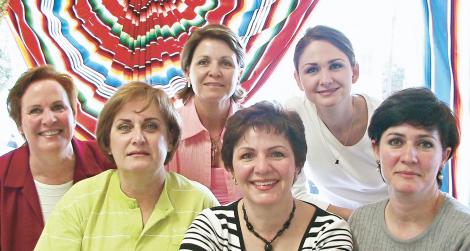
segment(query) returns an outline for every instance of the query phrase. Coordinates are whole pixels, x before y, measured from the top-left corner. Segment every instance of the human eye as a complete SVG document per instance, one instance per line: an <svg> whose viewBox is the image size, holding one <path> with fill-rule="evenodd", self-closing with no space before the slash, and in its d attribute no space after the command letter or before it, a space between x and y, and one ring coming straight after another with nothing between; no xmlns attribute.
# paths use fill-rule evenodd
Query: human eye
<svg viewBox="0 0 470 251"><path fill-rule="evenodd" d="M203 66L208 65L209 61L207 58L202 58L204 59L201 59L197 61L197 65L199 65Z"/></svg>
<svg viewBox="0 0 470 251"><path fill-rule="evenodd" d="M309 74L313 74L317 73L319 69L318 68L317 66L310 66L305 69L305 73Z"/></svg>
<svg viewBox="0 0 470 251"><path fill-rule="evenodd" d="M221 63L223 67L230 68L232 68L234 66L233 62L229 61L231 60L223 59Z"/></svg>
<svg viewBox="0 0 470 251"><path fill-rule="evenodd" d="M254 153L251 151L245 151L241 153L240 152L239 159L245 161L249 161L253 159L254 157Z"/></svg>
<svg viewBox="0 0 470 251"><path fill-rule="evenodd" d="M38 107L35 107L31 108L28 112L28 114L33 115L37 115L41 113L42 113L42 109Z"/></svg>
<svg viewBox="0 0 470 251"><path fill-rule="evenodd" d="M52 111L61 111L65 110L65 105L60 103L56 104L55 103L52 107Z"/></svg>
<svg viewBox="0 0 470 251"><path fill-rule="evenodd" d="M121 123L117 125L117 130L123 133L126 133L131 131L132 127L130 124L126 123Z"/></svg>
<svg viewBox="0 0 470 251"><path fill-rule="evenodd" d="M143 126L144 130L149 131L154 131L158 129L158 124L155 122L146 122Z"/></svg>
<svg viewBox="0 0 470 251"><path fill-rule="evenodd" d="M418 145L419 148L427 150L428 149L430 149L434 147L434 144L431 142L427 140L423 140L419 142Z"/></svg>
<svg viewBox="0 0 470 251"><path fill-rule="evenodd" d="M276 159L281 159L285 157L285 154L281 151L279 151L275 150L277 151L272 151L271 153L271 157L275 158Z"/></svg>
<svg viewBox="0 0 470 251"><path fill-rule="evenodd" d="M329 70L337 70L342 69L344 65L342 65L344 64L339 62L335 62L331 64L329 68L331 69Z"/></svg>
<svg viewBox="0 0 470 251"><path fill-rule="evenodd" d="M403 143L403 142L400 138L397 137L389 139L387 143L389 143L387 144L393 147L398 147L402 145Z"/></svg>

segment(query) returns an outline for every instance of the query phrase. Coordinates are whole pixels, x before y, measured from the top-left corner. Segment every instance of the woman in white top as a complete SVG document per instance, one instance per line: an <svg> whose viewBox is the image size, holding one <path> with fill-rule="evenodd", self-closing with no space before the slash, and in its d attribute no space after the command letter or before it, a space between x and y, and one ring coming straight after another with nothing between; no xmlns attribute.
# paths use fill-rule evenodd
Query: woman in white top
<svg viewBox="0 0 470 251"><path fill-rule="evenodd" d="M305 185L307 178L313 181L319 190L320 197L330 203L327 209L348 218L353 208L385 198L386 194L386 187L379 175L375 170L375 160L370 145L370 141L365 134L370 117L378 102L365 95L351 95L351 85L357 82L359 75L359 66L356 60L351 43L345 35L334 29L324 26L317 26L309 29L301 40L297 43L294 56L295 72L295 78L299 87L305 94L303 98L296 98L288 101L287 106L299 113L305 125L308 148L306 167L297 180L293 189L296 197L307 200L310 196Z"/></svg>

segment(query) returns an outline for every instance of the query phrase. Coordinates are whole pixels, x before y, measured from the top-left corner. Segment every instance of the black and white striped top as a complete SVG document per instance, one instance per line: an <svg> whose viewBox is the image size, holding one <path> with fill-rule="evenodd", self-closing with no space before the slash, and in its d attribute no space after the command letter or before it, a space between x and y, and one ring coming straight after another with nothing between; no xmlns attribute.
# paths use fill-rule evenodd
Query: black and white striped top
<svg viewBox="0 0 470 251"><path fill-rule="evenodd" d="M203 210L194 220L185 235L179 250L211 251L228 250L246 250L240 226L239 216L237 210L238 201L225 205ZM348 223L338 216L329 213L311 204L316 210L297 250L352 250L352 239Z"/></svg>

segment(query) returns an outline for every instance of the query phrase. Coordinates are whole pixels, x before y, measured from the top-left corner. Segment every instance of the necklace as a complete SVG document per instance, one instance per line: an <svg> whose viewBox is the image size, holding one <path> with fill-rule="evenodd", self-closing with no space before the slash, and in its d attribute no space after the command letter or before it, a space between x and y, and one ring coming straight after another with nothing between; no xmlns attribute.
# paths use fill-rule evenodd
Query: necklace
<svg viewBox="0 0 470 251"><path fill-rule="evenodd" d="M346 135L346 139L344 142L344 144L338 139L341 148L337 155L335 155L333 150L329 143L326 140L326 138L323 132L322 123L328 128L325 123L321 120L317 108L316 110L317 116L317 120L321 137L322 137L323 142L326 146L331 154L334 158L335 159L334 164L336 165L340 165L339 158L344 151L345 150L345 146L348 144L354 123L354 114L355 108L354 95L352 98L352 113L351 122Z"/></svg>
<svg viewBox="0 0 470 251"><path fill-rule="evenodd" d="M217 157L218 157L220 145L220 137L216 139L210 138L211 144L211 166L215 166L218 159Z"/></svg>
<svg viewBox="0 0 470 251"><path fill-rule="evenodd" d="M265 243L264 250L267 251L272 251L273 249L272 244L277 238L283 234L286 229L290 226L291 221L293 218L296 208L295 201L293 201L293 207L291 212L290 213L289 217L282 227L270 241L269 241L256 232L253 226L249 221L244 204L243 202L242 207L242 208L244 216L244 221L245 219L247 229L257 237Z"/></svg>

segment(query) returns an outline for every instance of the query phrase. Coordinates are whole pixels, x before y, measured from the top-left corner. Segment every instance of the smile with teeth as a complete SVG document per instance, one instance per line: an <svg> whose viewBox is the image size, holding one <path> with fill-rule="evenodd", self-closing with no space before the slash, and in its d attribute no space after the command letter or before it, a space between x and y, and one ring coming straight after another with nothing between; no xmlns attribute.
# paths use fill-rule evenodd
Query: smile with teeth
<svg viewBox="0 0 470 251"><path fill-rule="evenodd" d="M275 184L276 183L278 182L274 180L269 180L271 181L255 181L252 183L256 186L270 186Z"/></svg>
<svg viewBox="0 0 470 251"><path fill-rule="evenodd" d="M44 136L53 136L58 134L62 131L60 130L56 129L58 130L52 130L46 131L39 133L39 135Z"/></svg>

